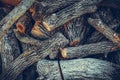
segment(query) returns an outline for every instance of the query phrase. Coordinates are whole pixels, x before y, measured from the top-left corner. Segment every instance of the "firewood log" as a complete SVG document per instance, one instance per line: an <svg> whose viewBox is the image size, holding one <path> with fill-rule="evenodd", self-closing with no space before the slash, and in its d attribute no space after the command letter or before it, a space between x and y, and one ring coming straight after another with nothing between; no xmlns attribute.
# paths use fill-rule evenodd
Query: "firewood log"
<svg viewBox="0 0 120 80"><path fill-rule="evenodd" d="M100 54L104 54L109 52L113 52L114 51L119 50L118 47L111 42L104 41L102 42L94 43L82 45L76 46L78 47L69 47L61 49L61 54L63 58L68 58L66 59L74 58L78 58L85 57L91 55Z"/></svg>
<svg viewBox="0 0 120 80"><path fill-rule="evenodd" d="M88 1L84 0L86 1L81 1L72 5L69 6L55 13L51 14L51 15L46 17L42 22L43 26L49 31L51 31L56 28L62 25L72 19L80 16L86 13L91 13L96 11L97 7L94 5L92 4L99 3L99 0L97 3L96 1L94 2L95 1L88 3L90 1L86 0Z"/></svg>
<svg viewBox="0 0 120 80"><path fill-rule="evenodd" d="M17 6L5 17L0 21L0 27L1 25L0 32L0 42L1 40L6 33L15 22L16 20L17 22L18 18L20 18L31 6L35 1L36 0L28 0L30 1L26 0L22 0L24 1L20 1L22 2Z"/></svg>
<svg viewBox="0 0 120 80"><path fill-rule="evenodd" d="M68 21L65 25L64 23L64 28L66 37L70 40L70 46L75 46L83 43L85 40L89 32L90 28L83 23L85 23L85 19L84 18L86 17L82 16L78 18L76 18L74 19L69 22Z"/></svg>
<svg viewBox="0 0 120 80"><path fill-rule="evenodd" d="M16 26L19 31L24 34L30 34L31 31L34 24L34 22L31 15L29 11L26 12L26 13L17 20Z"/></svg>
<svg viewBox="0 0 120 80"><path fill-rule="evenodd" d="M117 65L109 62L100 60L98 59L87 58L85 59L80 59L68 60L64 60L59 62L60 64L60 66L59 66L57 61L43 60L39 61L37 64L37 71L39 75L39 76L38 80L40 79L41 80L48 80L46 79L55 80L61 80L61 74L63 79L64 80L119 80L120 76L119 77L120 73L120 66ZM61 72L60 70L61 68Z"/></svg>
<svg viewBox="0 0 120 80"><path fill-rule="evenodd" d="M96 11L97 7L94 5L101 2L103 0L97 1L95 0L90 2L87 0L83 0L85 1L80 1L70 5L71 6L68 6L63 9L61 9L49 15L45 17L46 16L42 15L43 14L41 13L46 11L39 11L38 9L38 13L39 12L37 17L36 20L40 22L37 24L39 24L42 26L37 25L40 27L43 27L42 28L43 32L44 31L42 34L41 28L40 29L40 30L35 33L39 33L41 34L36 37L42 37L40 36L45 34L43 33L46 32L48 33L48 32L43 30L45 30L47 29L49 32L55 29L67 22L72 19L80 16L87 13L91 13ZM64 0L63 2L59 1L61 2L58 1L59 4L63 4ZM56 6L58 6L57 4ZM44 6L43 9L44 10ZM51 9L50 11L52 11ZM49 14L49 12L47 13Z"/></svg>
<svg viewBox="0 0 120 80"><path fill-rule="evenodd" d="M114 42L112 43L116 43L114 44L118 45L119 48L120 46L120 38L119 34L115 32L115 31L111 29L105 24L100 20L102 19L95 19L89 18L88 21L91 25L101 33L110 40Z"/></svg>
<svg viewBox="0 0 120 80"><path fill-rule="evenodd" d="M23 53L17 58L13 61L9 67L6 72L1 75L0 79L5 80L15 80L18 75L26 68L30 66L41 59L45 58L46 57L50 54L53 53L57 54L58 53L58 49L62 47L63 47L68 44L68 40L60 33L56 33L54 36L47 40L42 42L40 47L35 48L37 49L33 48L35 49L32 48L27 51L26 51Z"/></svg>
<svg viewBox="0 0 120 80"><path fill-rule="evenodd" d="M93 14L92 13L91 17L101 19L104 23L105 24L108 26L110 26L108 27L116 31L117 30L119 25L120 25L120 20L116 19L112 13L112 10L109 8L108 8L103 7L99 8L99 10ZM90 35L92 36L88 38L86 43L95 43L100 41L104 41L107 40L105 36L96 30Z"/></svg>

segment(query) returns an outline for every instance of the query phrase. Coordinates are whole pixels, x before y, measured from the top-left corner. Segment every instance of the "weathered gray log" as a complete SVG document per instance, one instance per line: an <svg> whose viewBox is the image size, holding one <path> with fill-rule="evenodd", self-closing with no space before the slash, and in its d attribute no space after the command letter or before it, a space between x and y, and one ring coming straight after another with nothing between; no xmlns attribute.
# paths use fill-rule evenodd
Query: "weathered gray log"
<svg viewBox="0 0 120 80"><path fill-rule="evenodd" d="M61 49L61 54L63 58L68 58L66 59L73 58L77 58L80 57L78 58L89 56L89 55L100 54L100 53L103 54L110 52L112 52L118 50L118 47L111 42L110 42L104 41L106 42L101 42L88 44L82 45L75 47L69 47Z"/></svg>
<svg viewBox="0 0 120 80"><path fill-rule="evenodd" d="M27 35L20 33L18 29L14 29L14 32L17 39L22 43L34 45L39 45L40 41L33 38Z"/></svg>
<svg viewBox="0 0 120 80"><path fill-rule="evenodd" d="M88 58L84 59L81 59L67 60L60 61L60 66L62 75L64 80L118 80L120 78L119 74L120 76L120 66L116 65L112 63L96 59ZM60 70L56 68L60 67L58 66L58 62L57 61L43 60L42 60L37 63L37 70L40 77L39 76L38 80L48 80L46 79L55 80L61 80L60 77L61 77L59 71Z"/></svg>
<svg viewBox="0 0 120 80"><path fill-rule="evenodd" d="M80 17L75 19L73 19L73 20L69 22L64 25L65 33L66 37L70 40L70 46L73 46L78 45L83 43L85 39L87 34L88 34L90 28L87 26L86 27L84 23L85 21L85 20L83 16Z"/></svg>
<svg viewBox="0 0 120 80"><path fill-rule="evenodd" d="M89 24L90 24L97 30L110 40L117 45L118 45L119 48L120 46L120 38L119 34L114 31L113 30L108 27L110 26L108 26L101 21L101 19L95 19L89 18L88 20Z"/></svg>
<svg viewBox="0 0 120 80"><path fill-rule="evenodd" d="M16 26L12 26L11 28L6 34L3 38L1 42L0 43L0 55L1 57L0 56L1 60L2 65L1 63L1 69L2 71L0 73L5 73L8 67L15 58L16 60L16 56L17 57L20 55L21 51L19 47L18 41L15 36L13 32L13 28ZM5 16L7 12L9 12L10 9L9 9L5 7L4 7L0 9L0 14L1 12L0 19L0 20ZM20 75L18 79L17 77L17 80L21 80L22 79L22 75Z"/></svg>
<svg viewBox="0 0 120 80"><path fill-rule="evenodd" d="M103 8L99 8L99 10L93 14L92 15L91 17L100 19L108 26L110 27L108 28L114 29L116 31L117 30L119 25L120 25L120 21L113 16L112 12L109 8L101 7ZM99 32L97 31L96 31L92 33L90 39L89 37L86 43L95 43L100 41L104 41L107 40L105 36Z"/></svg>
<svg viewBox="0 0 120 80"><path fill-rule="evenodd" d="M4 73L12 61L19 55L20 55L21 52L20 51L18 42L14 34L13 33L12 28L11 30L7 32L7 33L3 38L0 44L0 50L2 61L2 69L3 71L2 72Z"/></svg>
<svg viewBox="0 0 120 80"><path fill-rule="evenodd" d="M33 27L36 27L34 28L33 29L37 28L35 29L37 30L32 30L32 32L31 32L33 36L39 38L43 37L44 38L48 38L50 33L48 32L52 30L54 30L52 29L51 28L52 23L54 25L52 26L54 29L65 23L70 20L74 18L78 17L83 14L87 13L91 13L95 11L96 9L95 3L96 4L102 1L102 0L97 1L99 0L90 1L90 3L88 0L84 0L83 2L83 0L79 1L75 0L76 1L66 0L61 1L59 0L55 1L53 0L53 2L51 1L44 1L40 3L42 4L38 3L39 5L40 6L36 6L37 4L35 5L36 7L35 11L33 6L33 8L31 8L31 12L32 12L34 16L33 15L34 20L38 21L38 23L36 22L37 25ZM63 4L64 6L62 7L67 6L69 7L65 7L64 9L58 9L60 6L61 8ZM48 16L49 13L54 12L55 10L55 13L51 14ZM45 17L45 16L45 11L47 15L47 17ZM40 7L42 5L45 7ZM76 4L71 4L71 3L75 3ZM41 24L42 19L43 21ZM94 7L93 5L94 3ZM77 3L78 2L80 3ZM52 5L49 5L50 4ZM71 6L68 6L69 5ZM59 11L56 11L57 10Z"/></svg>
<svg viewBox="0 0 120 80"><path fill-rule="evenodd" d="M86 13L91 13L96 11L97 7L94 5L101 2L103 0L96 0L88 2L90 1L88 0L81 0L80 2L73 4L55 13L51 14L51 15L46 17L43 21L42 23L45 28L49 31L50 31L60 26L61 25L62 25L72 19L80 16Z"/></svg>
<svg viewBox="0 0 120 80"><path fill-rule="evenodd" d="M0 79L5 80L15 80L18 75L26 68L33 64L41 59L45 58L47 56L52 53L58 54L56 53L58 53L58 49L65 46L67 43L68 45L68 40L61 34L60 33L56 33L54 36L47 40L42 42L41 45L43 46L38 47L35 49L34 47L30 49L27 51L26 51L19 56L18 58L13 61L7 70L6 73L2 74Z"/></svg>
<svg viewBox="0 0 120 80"><path fill-rule="evenodd" d="M30 7L35 1L36 0L28 0L30 1L26 0L22 0L20 4L13 9L7 16L0 21L0 27L1 25L0 32L0 42L1 40L6 33L9 29L15 22L16 20L17 22L17 19L21 17Z"/></svg>
<svg viewBox="0 0 120 80"><path fill-rule="evenodd" d="M31 13L32 11L33 19L36 21L41 21L44 16L49 15L54 12L58 11L72 4L81 1L79 0L73 0L75 1L71 0L61 0L63 1L59 0L52 0L48 1L50 0L46 0L40 1L42 0L37 0L34 4L30 9Z"/></svg>

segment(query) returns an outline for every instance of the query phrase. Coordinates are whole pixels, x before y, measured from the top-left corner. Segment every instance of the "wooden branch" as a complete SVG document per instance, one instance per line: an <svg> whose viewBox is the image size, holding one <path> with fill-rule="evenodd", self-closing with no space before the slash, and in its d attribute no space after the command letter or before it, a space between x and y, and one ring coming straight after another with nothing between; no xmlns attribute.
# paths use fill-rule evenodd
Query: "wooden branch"
<svg viewBox="0 0 120 80"><path fill-rule="evenodd" d="M111 29L106 25L99 19L95 19L89 18L88 20L89 24L90 24L97 30L105 36L110 40L114 42L113 43L117 44L119 48L120 46L120 39L119 34L118 34L114 31Z"/></svg>
<svg viewBox="0 0 120 80"><path fill-rule="evenodd" d="M77 58L80 57L78 58L89 56L89 55L100 54L100 53L103 54L110 52L112 52L118 50L117 46L116 46L111 42L97 42L99 43L95 43L82 45L75 47L69 47L61 49L61 54L63 58L68 58L66 59L73 58Z"/></svg>
<svg viewBox="0 0 120 80"><path fill-rule="evenodd" d="M56 53L56 54L58 53L58 49L65 46L67 43L68 45L68 40L61 34L60 33L56 33L54 36L47 40L42 42L41 44L42 46L36 48L38 49L31 49L23 53L16 59L12 62L8 69L6 73L2 74L0 79L5 80L15 80L18 75L26 68L33 64L41 59L45 58L47 56L52 53Z"/></svg>
<svg viewBox="0 0 120 80"><path fill-rule="evenodd" d="M108 8L100 8L98 11L91 15L93 16L90 16L94 18L101 19L104 23L106 25L110 27L108 28L114 29L116 31L117 30L119 25L120 25L120 21L114 17L113 16L112 11ZM92 33L90 39L89 37L86 43L95 43L101 41L105 41L106 39L104 35L97 31L96 31Z"/></svg>
<svg viewBox="0 0 120 80"><path fill-rule="evenodd" d="M33 14L31 15L33 15L33 19L36 21L41 21L44 16L49 15L54 12L58 11L74 3L79 2L79 0L73 0L75 1L71 0L61 0L63 1L59 0L52 0L48 1L50 0L46 0L40 1L42 0L37 0L34 4L30 9L30 10Z"/></svg>
<svg viewBox="0 0 120 80"><path fill-rule="evenodd" d="M84 21L85 21L83 16L80 17L75 19L73 19L73 20L69 22L64 25L65 30L65 34L70 41L70 46L73 46L78 45L83 43L83 41L86 37L86 35L87 35L90 28L84 25Z"/></svg>
<svg viewBox="0 0 120 80"><path fill-rule="evenodd" d="M22 0L20 4L13 9L5 18L0 21L0 27L1 25L0 32L0 42L1 40L6 33L9 29L14 23L16 20L17 22L17 19L21 17L30 7L35 1L36 0L28 0L30 1L26 0Z"/></svg>
<svg viewBox="0 0 120 80"><path fill-rule="evenodd" d="M13 26L11 30L9 31L8 32L3 38L2 42L1 40L0 49L0 54L1 52L0 56L1 54L2 64L2 72L5 72L8 67L15 58L21 53L19 47L19 45L15 36L16 35L14 35L12 30L14 26ZM16 54L13 54L14 53Z"/></svg>
<svg viewBox="0 0 120 80"><path fill-rule="evenodd" d="M37 45L39 45L37 44L41 42L37 40L31 37L30 37L27 35L21 33L16 29L14 29L15 36L16 36L19 41L26 44Z"/></svg>
<svg viewBox="0 0 120 80"><path fill-rule="evenodd" d="M63 79L66 80L116 80L120 78L120 66L116 65L112 63L96 59L88 58L84 58L86 59L80 59L68 60L60 61L60 65L62 72L61 72L63 76ZM42 60L37 63L37 71L39 75L39 77L38 79L48 80L46 79L54 80L58 79L61 80L60 78L60 74L58 68L57 70L58 66L58 62L57 61L43 60Z"/></svg>
<svg viewBox="0 0 120 80"><path fill-rule="evenodd" d="M30 30L31 31L34 24L34 22L31 15L29 11L27 11L24 15L19 18L16 24L17 29L22 33L25 34L30 34Z"/></svg>
<svg viewBox="0 0 120 80"><path fill-rule="evenodd" d="M62 25L72 19L80 16L87 13L91 13L96 11L97 7L94 5L96 4L100 2L101 2L101 0L99 1L93 0L95 1L90 1L90 2L87 0L83 0L79 2L71 5L55 13L51 14L51 15L46 17L43 21L42 23L45 28L49 31L50 31Z"/></svg>
<svg viewBox="0 0 120 80"><path fill-rule="evenodd" d="M83 14L93 12L96 10L96 6L86 7L89 5L94 3L94 4L99 2L98 0L98 2L95 0L93 2L88 3L88 2L90 1L85 0L87 1L81 1L77 0L73 1L69 0L57 0L49 1L45 0L47 1L42 1L40 4L39 2L34 4L34 5L30 10L33 14L33 18L36 22L36 23L33 28L31 32L32 35L37 38L48 38L49 36L49 32L50 30L46 28L50 28L46 25L49 25L45 23L48 19L48 21L49 24L49 22L53 22L56 24L54 25L58 25L59 26L55 26L58 27L66 22L69 20L70 20ZM88 4L85 8L85 11L84 8L81 7L84 7L80 5L82 4L86 4L89 3ZM43 20L43 24L42 26L41 22L44 18L45 22L44 21ZM62 22L61 22L65 17L66 20ZM47 18L45 18L45 15L49 15ZM67 6L70 5L72 6L67 7L67 8L64 6ZM66 8L64 9L62 10L63 6L64 7ZM65 10L66 11L65 13L67 14L64 14L64 12ZM75 3L74 5L71 5L71 4ZM52 15L50 15L51 13L53 13L53 14ZM91 9L91 7L92 7L94 8ZM60 23L60 25L59 25L59 21ZM72 10L72 14L71 12ZM48 18L49 19L50 19L49 21ZM60 19L61 19L60 21L59 20ZM56 23L57 21L58 23ZM78 2L80 3L77 3ZM56 13L54 13L53 12L54 12ZM70 16L71 15L73 16ZM59 17L60 16L62 17ZM71 18L68 18L69 17Z"/></svg>

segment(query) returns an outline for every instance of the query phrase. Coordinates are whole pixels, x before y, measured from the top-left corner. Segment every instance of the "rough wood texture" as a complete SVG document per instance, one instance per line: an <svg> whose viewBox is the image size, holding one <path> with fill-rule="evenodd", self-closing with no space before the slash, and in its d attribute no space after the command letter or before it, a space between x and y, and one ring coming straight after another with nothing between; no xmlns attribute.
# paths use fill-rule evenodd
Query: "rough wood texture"
<svg viewBox="0 0 120 80"><path fill-rule="evenodd" d="M120 47L120 38L119 34L116 33L116 32L109 28L109 26L108 26L101 21L101 19L95 19L89 18L88 21L93 27L105 36L110 40L114 42L114 43Z"/></svg>
<svg viewBox="0 0 120 80"><path fill-rule="evenodd" d="M1 25L0 32L0 41L9 29L15 22L16 20L17 22L17 19L21 17L30 7L35 1L36 0L28 0L30 1L26 0L22 0L20 4L13 9L7 16L0 21L0 27Z"/></svg>
<svg viewBox="0 0 120 80"><path fill-rule="evenodd" d="M49 15L54 12L59 11L59 10L64 8L74 3L79 2L79 0L73 0L75 1L71 0L46 0L40 1L42 0L36 0L38 1L34 3L34 5L29 9L32 11L33 15L33 19L36 21L41 21L44 16Z"/></svg>
<svg viewBox="0 0 120 80"><path fill-rule="evenodd" d="M113 13L112 15L112 10L109 8L102 7L98 9L98 11L91 15L91 17L100 19L108 26L110 26L108 27L116 31L117 30L119 25L120 25L120 21L114 17ZM86 43L93 43L101 41L105 41L106 39L106 37L104 35L97 31L96 31L92 33L90 39L89 37Z"/></svg>
<svg viewBox="0 0 120 80"><path fill-rule="evenodd" d="M83 16L81 16L81 17L73 19L73 20L69 22L64 25L65 30L65 34L70 41L70 46L75 46L83 43L85 39L87 34L88 34L90 28L87 26L85 26L84 22L85 20Z"/></svg>
<svg viewBox="0 0 120 80"><path fill-rule="evenodd" d="M43 47L39 46L41 47L37 47L37 49L32 49L32 48L29 50L21 54L18 58L13 61L7 70L6 73L2 74L1 77L2 80L15 80L18 75L26 68L33 64L39 60L44 58L50 54L53 53L58 54L55 52L58 52L58 49L65 46L67 43L68 45L68 40L61 34L60 33L56 33L52 38L42 42L41 44L42 46Z"/></svg>
<svg viewBox="0 0 120 80"><path fill-rule="evenodd" d="M39 75L39 76L38 80L48 80L46 79L53 80L62 80L60 72L60 69L58 68L60 68L58 64L58 61L52 61L46 60L42 60L38 62L37 65L37 71ZM44 67L43 68L43 66L44 66Z"/></svg>
<svg viewBox="0 0 120 80"><path fill-rule="evenodd" d="M12 61L21 53L19 47L17 40L15 37L15 35L14 35L12 30L8 31L7 33L3 38L0 44L0 50L2 61L2 69L3 71L2 72L4 73Z"/></svg>
<svg viewBox="0 0 120 80"><path fill-rule="evenodd" d="M69 47L61 49L61 54L63 58L68 58L66 59L73 58L77 58L80 57L78 58L89 56L89 55L100 54L100 53L103 54L110 52L112 52L118 50L117 46L116 46L111 42L97 42L99 43L95 43L82 45L75 47Z"/></svg>
<svg viewBox="0 0 120 80"><path fill-rule="evenodd" d="M27 11L24 15L19 18L16 24L17 29L22 33L26 34L30 34L30 30L31 31L34 24L34 22L31 15L29 11Z"/></svg>
<svg viewBox="0 0 120 80"><path fill-rule="evenodd" d="M120 78L119 74L120 76L120 66L113 64L109 62L104 61L96 59L88 58L84 59L82 59L68 60L60 61L60 65L62 72L62 73L64 80L118 80ZM54 61L46 60L42 60L38 62L37 65L37 70L40 76L40 77L42 76L41 80L42 79L46 80L47 79L54 80L57 78L55 77L60 77L60 73L57 72L60 70L56 69L58 66L58 62Z"/></svg>
<svg viewBox="0 0 120 80"><path fill-rule="evenodd" d="M18 29L14 29L14 33L15 33L17 39L21 42L26 44L37 45L38 45L38 44L40 41L33 38L27 35L20 33Z"/></svg>
<svg viewBox="0 0 120 80"><path fill-rule="evenodd" d="M98 3L102 0L98 1L96 0L88 2L90 1L87 0L83 0L79 2L71 5L55 13L51 14L51 15L46 17L43 21L42 23L45 28L49 31L50 31L60 26L61 25L62 25L72 19L80 16L86 13L91 13L96 11L97 7L94 5L92 5Z"/></svg>

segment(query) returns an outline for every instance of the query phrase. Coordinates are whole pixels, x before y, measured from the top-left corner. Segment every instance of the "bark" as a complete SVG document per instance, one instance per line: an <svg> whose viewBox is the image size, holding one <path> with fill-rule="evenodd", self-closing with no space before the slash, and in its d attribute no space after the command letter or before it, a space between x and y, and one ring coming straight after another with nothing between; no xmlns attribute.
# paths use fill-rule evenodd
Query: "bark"
<svg viewBox="0 0 120 80"><path fill-rule="evenodd" d="M35 1L36 0L28 0L30 1L26 0L23 0L20 4L13 9L9 14L0 21L0 27L1 25L0 34L0 41L6 33L15 22L16 20L17 22L18 18L20 18L30 7Z"/></svg>
<svg viewBox="0 0 120 80"><path fill-rule="evenodd" d="M61 49L61 54L63 58L68 58L66 59L74 58L78 58L85 57L91 55L99 54L103 54L111 52L118 50L118 47L111 42L109 42L103 41L105 42L101 42L89 44L82 45L75 47L69 47Z"/></svg>
<svg viewBox="0 0 120 80"><path fill-rule="evenodd" d="M89 6L95 4L96 4L102 1L102 0L99 1L95 0L91 2L87 1L89 0L83 1L78 1L76 0L75 3L76 4L70 4L74 2L70 0L61 1L57 0L59 1L53 1L53 2L51 1L41 2L43 4L37 3L40 5L38 6L36 6L37 4L34 6L37 8L32 7L31 9L31 13L32 12L34 16L33 15L34 20L38 21L32 30L32 34L34 37L41 38L41 37L44 38L48 38L50 33L48 32L60 26L61 25L62 25L66 22L70 20L86 13L90 13L95 11L96 10L96 6ZM65 5L68 7L66 7L63 9L58 9L58 7L62 7L62 5L64 5L63 8ZM41 7L43 8L39 7L42 5L44 4L45 7ZM55 13L51 14L49 13L53 12L55 11ZM45 11L47 15L47 17L45 17ZM70 5L71 6L68 6L66 5ZM43 21L41 24L42 19ZM44 15L42 15L43 13ZM49 5L50 4L52 5ZM59 11L56 11L57 10ZM35 29L37 30L34 30Z"/></svg>
<svg viewBox="0 0 120 80"><path fill-rule="evenodd" d="M97 30L110 40L117 45L118 45L119 48L120 46L120 39L119 34L118 34L107 26L107 25L102 22L101 19L95 19L89 18L88 20L89 24L90 24Z"/></svg>
<svg viewBox="0 0 120 80"><path fill-rule="evenodd" d="M70 42L70 46L75 46L83 43L85 40L90 28L87 26L86 27L84 23L85 19L84 18L86 17L82 16L81 17L74 19L73 20L69 22L64 25L65 33L65 34L69 40Z"/></svg>
<svg viewBox="0 0 120 80"><path fill-rule="evenodd" d="M114 14L113 16L112 12L110 8L101 7L100 9L99 7L99 10L93 14L92 13L91 17L100 19L108 26L110 26L108 27L116 31L117 30L119 25L120 25L120 21L114 17ZM92 33L90 39L89 37L86 43L95 43L100 41L104 41L107 40L105 36L99 32L97 31L96 31Z"/></svg>
<svg viewBox="0 0 120 80"><path fill-rule="evenodd" d="M21 51L20 53L19 45L16 38L15 39L15 35L14 35L12 30L9 30L11 31L7 31L9 32L4 36L0 45L0 50L2 61L2 69L3 71L2 72L4 73L12 61L19 55L20 55Z"/></svg>
<svg viewBox="0 0 120 80"><path fill-rule="evenodd" d="M42 0L37 0L36 4L35 2L34 5L30 8L33 16L33 19L36 21L41 21L44 16L49 15L54 12L58 11L74 3L79 2L79 0L73 0L75 1L71 0L61 0L63 1L59 0L52 0L48 1L50 0L46 0L40 1Z"/></svg>
<svg viewBox="0 0 120 80"><path fill-rule="evenodd" d="M93 0L95 1L90 2L87 0L83 0L85 1L81 1L77 3L71 5L55 13L51 14L51 15L46 17L43 21L42 23L45 28L49 31L51 31L56 28L62 25L72 19L80 16L87 13L91 13L96 11L97 7L96 8L95 4L101 2L99 1Z"/></svg>
<svg viewBox="0 0 120 80"><path fill-rule="evenodd" d="M16 29L14 29L14 33L15 33L17 39L21 42L27 44L35 45L39 45L40 41L33 38L27 35L21 33Z"/></svg>
<svg viewBox="0 0 120 80"><path fill-rule="evenodd" d="M68 60L60 61L60 67L62 71L63 79L66 80L118 80L120 78L119 74L120 76L120 66L116 65L112 63L96 59L88 58L84 59L80 59ZM60 70L56 69L58 66L58 62L56 61L42 60L37 63L37 70L41 79L40 80L44 79L44 80L48 79L52 80L56 80L56 77L60 78L60 73L58 71ZM43 76L45 77L42 77Z"/></svg>
<svg viewBox="0 0 120 80"><path fill-rule="evenodd" d="M16 26L19 31L24 34L30 34L31 31L34 24L34 22L31 15L29 11L27 11L24 15L19 18L16 24Z"/></svg>
<svg viewBox="0 0 120 80"><path fill-rule="evenodd" d="M15 80L18 75L26 68L33 64L39 60L44 58L50 54L51 53L55 53L57 54L59 48L64 47L67 43L68 45L68 40L61 34L60 33L56 33L52 38L42 42L41 45L43 46L37 47L37 49L34 48L33 50L31 47L31 50L26 51L19 56L18 58L13 61L7 70L6 73L2 74L1 77L2 80Z"/></svg>

